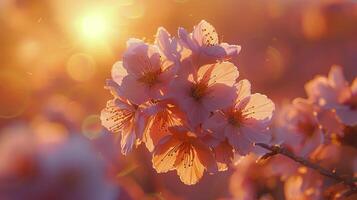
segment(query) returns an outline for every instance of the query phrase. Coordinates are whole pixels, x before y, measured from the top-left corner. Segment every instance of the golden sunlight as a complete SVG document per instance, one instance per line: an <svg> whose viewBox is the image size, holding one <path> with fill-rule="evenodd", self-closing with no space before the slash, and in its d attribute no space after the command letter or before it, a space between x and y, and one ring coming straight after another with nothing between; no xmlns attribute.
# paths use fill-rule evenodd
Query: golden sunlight
<svg viewBox="0 0 357 200"><path fill-rule="evenodd" d="M106 18L104 14L98 13L92 13L88 15L87 15L82 19L81 30L81 34L87 39L91 41L100 41L105 40L106 37L108 33L108 26Z"/></svg>

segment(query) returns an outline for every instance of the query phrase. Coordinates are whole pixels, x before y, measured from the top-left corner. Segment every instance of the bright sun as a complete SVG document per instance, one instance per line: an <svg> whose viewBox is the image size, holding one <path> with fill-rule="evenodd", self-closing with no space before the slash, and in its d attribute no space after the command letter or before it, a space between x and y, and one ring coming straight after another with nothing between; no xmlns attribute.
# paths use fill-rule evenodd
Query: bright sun
<svg viewBox="0 0 357 200"><path fill-rule="evenodd" d="M91 40L100 40L105 39L108 29L107 22L104 15L99 14L95 13L96 14L91 14L86 16L82 19L81 30L84 37Z"/></svg>

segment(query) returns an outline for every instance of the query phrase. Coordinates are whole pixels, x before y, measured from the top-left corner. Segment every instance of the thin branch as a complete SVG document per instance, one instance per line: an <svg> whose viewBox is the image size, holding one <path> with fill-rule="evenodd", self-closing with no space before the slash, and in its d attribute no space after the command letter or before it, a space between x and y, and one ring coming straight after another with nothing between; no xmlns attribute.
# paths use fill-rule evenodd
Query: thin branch
<svg viewBox="0 0 357 200"><path fill-rule="evenodd" d="M317 171L322 175L333 179L346 185L350 186L352 194L353 193L357 192L357 187L355 183L354 179L351 179L345 178L337 173L336 171L330 171L311 161L302 157L296 155L292 152L285 148L278 145L270 145L262 143L256 143L255 145L259 146L270 151L267 155L273 155L280 154L285 156L307 167Z"/></svg>

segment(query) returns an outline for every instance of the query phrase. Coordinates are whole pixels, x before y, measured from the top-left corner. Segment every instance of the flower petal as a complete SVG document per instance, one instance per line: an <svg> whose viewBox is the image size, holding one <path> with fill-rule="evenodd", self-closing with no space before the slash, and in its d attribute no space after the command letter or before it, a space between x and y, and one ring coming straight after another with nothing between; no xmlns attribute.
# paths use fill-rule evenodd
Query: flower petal
<svg viewBox="0 0 357 200"><path fill-rule="evenodd" d="M121 141L121 151L123 155L125 155L132 150L133 147L135 143L136 139L136 135L134 131L134 124L131 124L130 128L127 129L127 130L120 132L122 133L121 136L122 136Z"/></svg>
<svg viewBox="0 0 357 200"><path fill-rule="evenodd" d="M193 185L197 183L202 177L205 169L204 165L202 164L198 158L196 151L190 151L191 154L189 158L193 158L192 163L192 165L188 166L186 162L182 161L176 166L177 173L180 178L181 181L187 185Z"/></svg>
<svg viewBox="0 0 357 200"><path fill-rule="evenodd" d="M246 138L244 134L241 134L238 129L232 126L227 126L225 130L225 134L227 138L230 145L232 145L235 150L237 150L240 155L244 155L248 154L251 150L252 146L252 143Z"/></svg>
<svg viewBox="0 0 357 200"><path fill-rule="evenodd" d="M251 95L248 102L245 106L242 111L243 116L244 114L245 119L249 119L252 118L256 120L261 120L270 121L272 117L275 106L273 102L266 96L258 93Z"/></svg>
<svg viewBox="0 0 357 200"><path fill-rule="evenodd" d="M250 82L246 79L242 79L244 80L241 80L235 85L237 92L236 91L237 95L236 104L237 104L242 100L248 96L252 95L251 94L251 86Z"/></svg>
<svg viewBox="0 0 357 200"><path fill-rule="evenodd" d="M176 40L172 38L166 29L162 27L159 27L157 31L155 42L155 43L166 58L172 61L179 61L180 59L180 55L176 48L178 48Z"/></svg>
<svg viewBox="0 0 357 200"><path fill-rule="evenodd" d="M217 161L218 171L225 171L227 170L229 165L232 163L234 156L233 147L226 141L222 141L218 146L214 148L214 152L216 161Z"/></svg>
<svg viewBox="0 0 357 200"><path fill-rule="evenodd" d="M162 111L158 113L152 116L151 115L148 121L150 121L149 122L145 131L145 137L144 135L145 141L146 147L147 147L149 151L153 151L154 148L163 137L169 134L168 126L169 127L170 126L177 125L179 124L171 124L172 120L170 118L169 113L165 112L166 111Z"/></svg>
<svg viewBox="0 0 357 200"><path fill-rule="evenodd" d="M344 127L340 120L337 116L336 113L330 110L322 110L318 112L317 116L319 123L320 123L327 134L336 134L340 136L343 136L343 131Z"/></svg>
<svg viewBox="0 0 357 200"><path fill-rule="evenodd" d="M350 109L349 107L345 106L340 106L336 109L336 113L340 119L343 124L350 126L356 126L357 124L357 110Z"/></svg>
<svg viewBox="0 0 357 200"><path fill-rule="evenodd" d="M174 164L176 160L177 154L178 156L178 151L174 151L181 142L175 138L170 135L165 137L164 137L156 147L153 153L153 156L152 161L154 169L159 173L164 173L174 169Z"/></svg>
<svg viewBox="0 0 357 200"><path fill-rule="evenodd" d="M186 103L188 102L192 102L190 104L193 105L192 107L186 106L188 107L185 107L185 110L188 114L188 118L190 125L194 128L195 128L200 124L206 121L208 118L210 114L210 110L208 110L201 104L196 103L192 100L190 99L186 101L185 101L187 106L190 103Z"/></svg>
<svg viewBox="0 0 357 200"><path fill-rule="evenodd" d="M194 51L197 51L198 49L198 44L196 43L192 40L190 35L184 28L180 27L178 29L178 36L180 40L186 48L188 48Z"/></svg>
<svg viewBox="0 0 357 200"><path fill-rule="evenodd" d="M271 136L267 130L257 129L254 127L241 127L240 132L245 135L246 138L252 143L267 143L271 140Z"/></svg>
<svg viewBox="0 0 357 200"><path fill-rule="evenodd" d="M134 76L130 75L128 75L123 79L122 86L122 93L124 97L125 97L132 102L138 105L139 105L149 100L150 99L150 95L149 93L150 91L148 87L138 81L137 80Z"/></svg>
<svg viewBox="0 0 357 200"><path fill-rule="evenodd" d="M112 77L113 80L120 86L122 83L123 78L129 74L127 72L123 65L123 62L121 61L119 61L117 62L113 65L111 73Z"/></svg>
<svg viewBox="0 0 357 200"><path fill-rule="evenodd" d="M233 86L236 82L236 80L239 76L239 72L237 68L233 63L227 62L222 62L212 65L205 65L199 68L198 73L198 78L199 80L203 79L208 85L219 84L224 84L228 86Z"/></svg>
<svg viewBox="0 0 357 200"><path fill-rule="evenodd" d="M196 41L199 46L204 46L217 45L218 43L218 35L214 27L210 24L204 20L202 20L196 27L195 25L192 35L193 39Z"/></svg>
<svg viewBox="0 0 357 200"><path fill-rule="evenodd" d="M197 156L201 163L204 165L208 172L212 173L217 172L218 169L217 168L216 162L214 158L213 154L207 145L198 139L197 139L193 142L193 146L195 150Z"/></svg>
<svg viewBox="0 0 357 200"><path fill-rule="evenodd" d="M160 70L161 66L161 60L159 52L159 50L154 46L146 44L143 42L139 43L135 43L131 46L129 46L127 51L124 53L123 58L123 65L129 74L133 75L139 78L145 74L143 73L150 72L154 72Z"/></svg>
<svg viewBox="0 0 357 200"><path fill-rule="evenodd" d="M227 58L225 57L230 57L238 55L241 50L241 46L239 45L232 45L225 43L221 43L219 46L223 48L225 51L225 56L223 57Z"/></svg>
<svg viewBox="0 0 357 200"><path fill-rule="evenodd" d="M295 152L299 155L304 157L308 157L310 153L311 153L315 150L322 144L323 144L324 138L324 136L321 130L317 129L310 138L306 138L303 144L301 144L301 149L298 149L298 152Z"/></svg>
<svg viewBox="0 0 357 200"><path fill-rule="evenodd" d="M226 60L233 57L238 55L240 51L241 47L242 46L236 45L230 45L226 43L220 43L222 44L212 46L208 46L202 49L203 53L208 56L213 58L211 59L213 60Z"/></svg>
<svg viewBox="0 0 357 200"><path fill-rule="evenodd" d="M329 84L328 80L324 77L319 76L321 77L317 77L314 79L305 84L305 88L308 98L312 100L313 102L317 103L321 106L326 106L326 102L333 103L337 103L338 101L338 97L336 92Z"/></svg>
<svg viewBox="0 0 357 200"><path fill-rule="evenodd" d="M123 126L129 126L130 120L130 116L127 117L129 118L122 119L123 112L129 112L128 115L133 115L134 111L132 107L128 104L118 99L114 99L107 102L107 106L101 111L101 115L100 117L102 125L110 131L114 133L119 133L124 130L122 130Z"/></svg>
<svg viewBox="0 0 357 200"><path fill-rule="evenodd" d="M332 66L328 75L328 78L333 87L339 90L340 90L344 89L348 87L348 84L344 77L342 70L343 69L339 66L336 65Z"/></svg>
<svg viewBox="0 0 357 200"><path fill-rule="evenodd" d="M226 117L220 112L214 112L213 115L208 118L203 124L203 128L211 132L215 136L221 138L224 136L224 130L227 125L228 125Z"/></svg>
<svg viewBox="0 0 357 200"><path fill-rule="evenodd" d="M215 84L209 88L209 93L201 100L206 109L213 112L219 109L223 109L234 104L234 101L236 96L235 89L234 87L230 87L226 85L222 84Z"/></svg>

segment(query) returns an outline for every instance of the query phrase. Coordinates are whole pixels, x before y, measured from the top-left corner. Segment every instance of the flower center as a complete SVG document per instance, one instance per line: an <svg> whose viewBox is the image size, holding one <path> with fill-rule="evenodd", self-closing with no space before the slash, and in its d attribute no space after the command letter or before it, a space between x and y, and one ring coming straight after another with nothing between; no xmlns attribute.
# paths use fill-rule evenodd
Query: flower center
<svg viewBox="0 0 357 200"><path fill-rule="evenodd" d="M200 83L196 83L198 84L194 84L191 88L190 94L192 98L193 98L197 101L201 101L199 100L206 94L207 88L208 88L206 84Z"/></svg>
<svg viewBox="0 0 357 200"><path fill-rule="evenodd" d="M228 116L228 123L234 126L235 127L239 128L241 125L242 115L241 111L235 111L231 112Z"/></svg>
<svg viewBox="0 0 357 200"><path fill-rule="evenodd" d="M158 77L161 72L160 71L160 70L156 71L152 71L144 73L144 74L140 79L139 77L138 81L143 83L149 86L150 87L151 87L157 83L159 82Z"/></svg>

